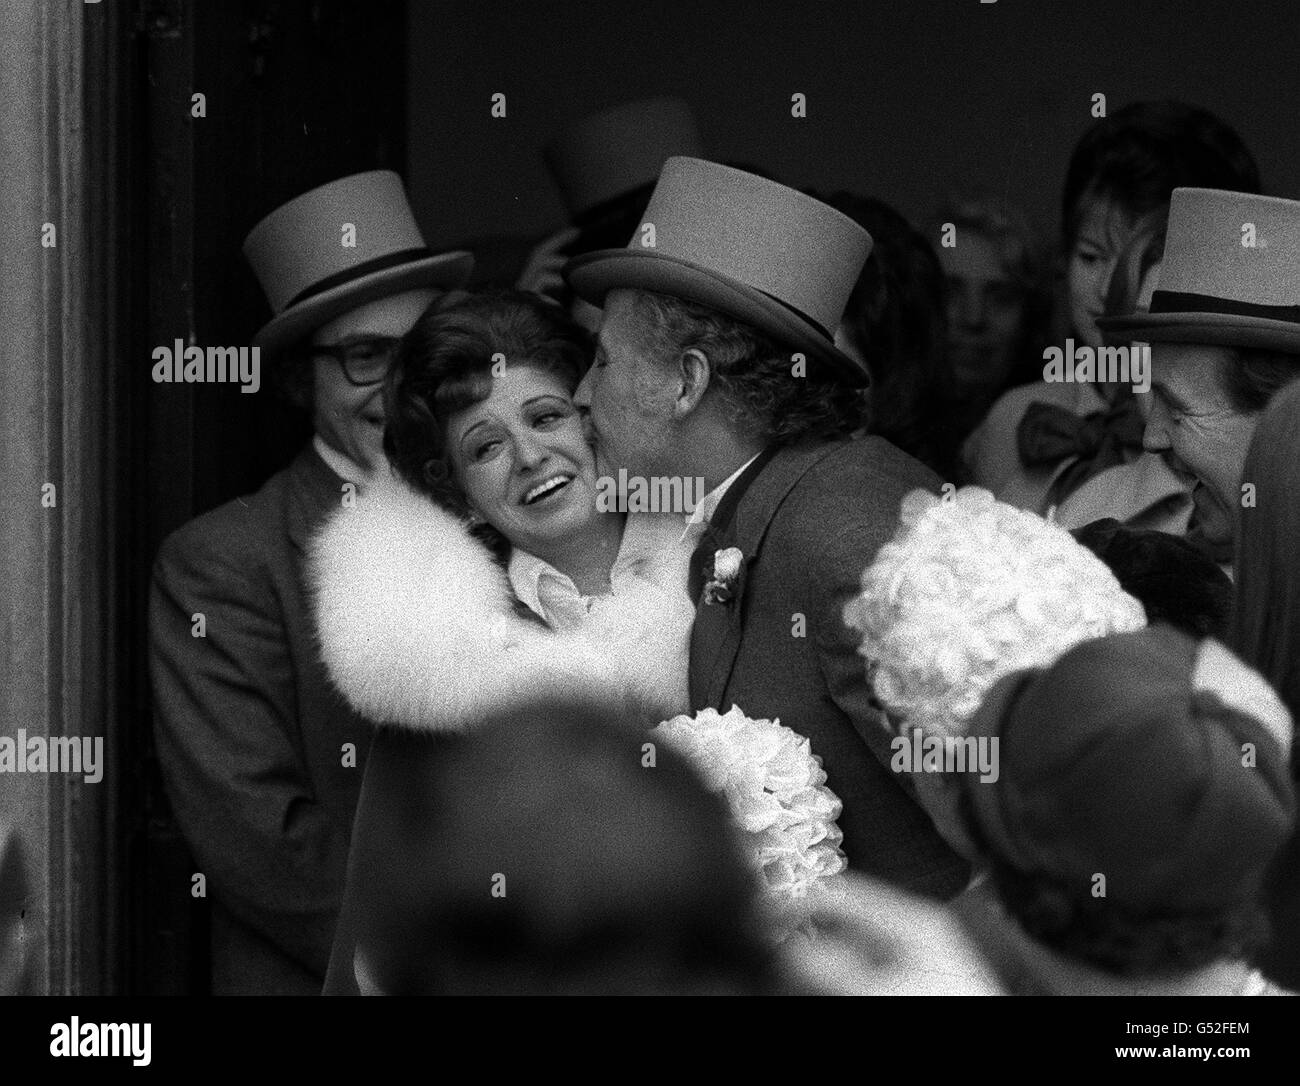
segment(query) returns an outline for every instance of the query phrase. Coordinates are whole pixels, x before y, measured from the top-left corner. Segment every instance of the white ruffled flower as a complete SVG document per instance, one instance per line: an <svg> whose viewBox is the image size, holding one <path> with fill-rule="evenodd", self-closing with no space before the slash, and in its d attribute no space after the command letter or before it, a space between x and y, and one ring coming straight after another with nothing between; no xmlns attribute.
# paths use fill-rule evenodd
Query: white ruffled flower
<svg viewBox="0 0 1300 1086"><path fill-rule="evenodd" d="M735 597L744 559L743 553L737 548L731 547L715 550L711 577L704 586L704 600L707 605L728 605Z"/></svg>
<svg viewBox="0 0 1300 1086"><path fill-rule="evenodd" d="M730 547L715 551L713 577L724 582L733 581L739 574L744 555L738 548Z"/></svg>
<svg viewBox="0 0 1300 1086"><path fill-rule="evenodd" d="M862 576L862 592L845 607L845 621L862 634L859 651L868 662L868 675L882 704L905 723L939 735L961 735L989 690L1002 676L1025 667L1046 667L1077 643L1100 636L1143 628L1147 622L1141 604L1121 587L1108 567L1060 526L994 499L989 491L967 486L946 500L920 490L910 493L902 504L899 530Z"/></svg>
<svg viewBox="0 0 1300 1086"><path fill-rule="evenodd" d="M839 846L843 836L836 823L843 804L827 786L821 758L812 754L809 740L774 720L750 719L735 706L725 714L706 708L693 717L681 715L659 724L650 734L687 758L712 790L725 794L735 823L749 836L751 862L761 875L770 899L779 905L805 896L819 879L835 876L847 865Z"/></svg>

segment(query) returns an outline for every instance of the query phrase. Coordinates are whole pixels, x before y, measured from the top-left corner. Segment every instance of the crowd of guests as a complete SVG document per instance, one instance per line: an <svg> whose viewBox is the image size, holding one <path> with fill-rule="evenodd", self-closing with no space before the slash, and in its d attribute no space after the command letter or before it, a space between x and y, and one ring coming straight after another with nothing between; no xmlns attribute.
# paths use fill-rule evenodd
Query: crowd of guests
<svg viewBox="0 0 1300 1086"><path fill-rule="evenodd" d="M746 164L713 164L683 103L655 98L584 118L546 152L572 219L495 282L474 281L471 253L428 251L395 174L344 177L277 208L250 233L244 250L274 313L257 338L285 394L310 414L315 436L294 462L253 495L201 516L166 541L156 563L150 623L158 750L176 816L212 891L214 990L223 993L905 993L1273 994L1300 987L1300 844L1294 835L1300 591L1293 561L1300 447L1300 203L1268 196L1242 139L1209 111L1174 101L1138 102L1092 124L1066 164L1060 241L1049 247L1007 200L958 194L918 226L875 195L798 191ZM936 494L969 485L1070 532L1141 606L1146 628L1088 638L1044 665L1011 670L981 699L968 733L1001 744L996 780L959 773L942 811L890 766L891 717L843 613L916 489ZM807 736L838 798L848 876L808 901L798 936L774 940L725 806L691 765L664 750L644 772L644 729L674 715L735 705ZM704 481L703 501L670 517L599 511L600 481L618 473ZM1046 349L1149 346L1150 381L1044 381ZM728 548L742 555L734 580L718 573ZM355 223L355 247L339 246L338 222Z"/></svg>

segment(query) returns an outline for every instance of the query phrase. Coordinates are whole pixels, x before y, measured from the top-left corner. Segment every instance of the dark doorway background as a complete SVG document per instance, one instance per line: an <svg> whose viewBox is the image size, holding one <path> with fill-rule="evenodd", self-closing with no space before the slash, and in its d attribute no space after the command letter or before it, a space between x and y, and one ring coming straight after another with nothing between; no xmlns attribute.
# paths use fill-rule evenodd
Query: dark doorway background
<svg viewBox="0 0 1300 1086"><path fill-rule="evenodd" d="M1178 98L1211 109L1236 128L1258 159L1268 193L1300 198L1300 148L1294 135L1300 71L1296 62L1297 16L1294 0L1197 0L815 0L697 0L691 3L570 0L554 5L506 0L498 3L412 3L409 43L409 182L417 215L431 245L496 236L540 236L563 223L563 209L538 150L566 124L608 105L648 95L677 95L691 103L711 157L755 164L786 184L875 195L921 223L951 189L973 189L1019 203L1048 238L1058 231L1060 193L1070 149L1092 123L1092 95L1103 92L1110 113L1137 99ZM506 94L507 118L490 116L492 94ZM791 116L791 95L806 94L807 118Z"/></svg>

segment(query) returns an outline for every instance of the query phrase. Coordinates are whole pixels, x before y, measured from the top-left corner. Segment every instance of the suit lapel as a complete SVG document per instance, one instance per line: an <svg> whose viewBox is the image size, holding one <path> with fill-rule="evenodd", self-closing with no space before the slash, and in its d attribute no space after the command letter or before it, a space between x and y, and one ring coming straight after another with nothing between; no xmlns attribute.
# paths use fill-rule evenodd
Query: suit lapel
<svg viewBox="0 0 1300 1086"><path fill-rule="evenodd" d="M329 467L310 442L301 451L290 466L290 485L288 489L286 516L287 533L294 547L300 552L304 552L309 541L329 513L341 507L344 480Z"/></svg>
<svg viewBox="0 0 1300 1086"><path fill-rule="evenodd" d="M689 674L691 703L694 708L713 707L721 711L731 707L720 704L732 674L750 604L747 589L770 523L789 492L816 463L842 446L841 441L783 448L776 453L740 496L729 524L715 526L720 548L737 547L744 557L736 595L729 604L708 604L699 598L692 630Z"/></svg>
<svg viewBox="0 0 1300 1086"><path fill-rule="evenodd" d="M742 596L725 605L698 603L691 634L689 679L691 705L696 709L715 705L716 699L712 690L711 677L724 660L734 660L740 638Z"/></svg>

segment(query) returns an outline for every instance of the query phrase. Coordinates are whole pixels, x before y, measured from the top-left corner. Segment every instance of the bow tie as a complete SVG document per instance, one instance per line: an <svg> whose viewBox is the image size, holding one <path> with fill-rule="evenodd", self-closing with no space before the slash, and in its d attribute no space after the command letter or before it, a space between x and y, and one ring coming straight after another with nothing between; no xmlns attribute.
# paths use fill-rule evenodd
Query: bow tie
<svg viewBox="0 0 1300 1086"><path fill-rule="evenodd" d="M1109 409L1081 416L1057 405L1032 401L1017 427L1017 445L1021 462L1027 467L1052 466L1069 457L1079 457L1053 484L1050 504L1056 504L1101 471L1126 462L1126 452L1141 450L1145 424L1136 400L1132 395L1126 395Z"/></svg>

